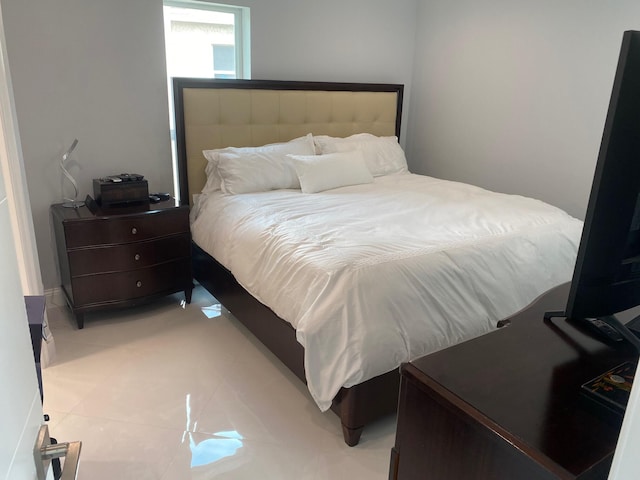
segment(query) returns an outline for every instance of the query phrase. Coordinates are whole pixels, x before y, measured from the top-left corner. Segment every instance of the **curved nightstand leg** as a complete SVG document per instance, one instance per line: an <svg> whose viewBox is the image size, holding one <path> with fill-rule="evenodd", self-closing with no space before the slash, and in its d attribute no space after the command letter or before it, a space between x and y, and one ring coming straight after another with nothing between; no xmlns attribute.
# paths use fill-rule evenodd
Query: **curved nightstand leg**
<svg viewBox="0 0 640 480"><path fill-rule="evenodd" d="M185 300L186 303L189 304L191 303L193 287L193 285L190 286L190 287L184 290Z"/></svg>

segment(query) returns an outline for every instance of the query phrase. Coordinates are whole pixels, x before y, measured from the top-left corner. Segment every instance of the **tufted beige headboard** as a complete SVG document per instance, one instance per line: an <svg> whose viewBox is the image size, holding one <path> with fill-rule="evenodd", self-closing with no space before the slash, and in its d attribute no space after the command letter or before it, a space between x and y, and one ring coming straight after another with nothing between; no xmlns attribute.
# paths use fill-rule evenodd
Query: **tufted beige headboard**
<svg viewBox="0 0 640 480"><path fill-rule="evenodd" d="M173 78L179 187L179 197L182 204L191 203L191 194L200 193L206 181L205 170L206 162L202 150L228 147L256 146L285 141L311 133L345 137L355 133L368 132L377 135L395 135L399 138L403 89L403 85L245 80L224 80Z"/></svg>

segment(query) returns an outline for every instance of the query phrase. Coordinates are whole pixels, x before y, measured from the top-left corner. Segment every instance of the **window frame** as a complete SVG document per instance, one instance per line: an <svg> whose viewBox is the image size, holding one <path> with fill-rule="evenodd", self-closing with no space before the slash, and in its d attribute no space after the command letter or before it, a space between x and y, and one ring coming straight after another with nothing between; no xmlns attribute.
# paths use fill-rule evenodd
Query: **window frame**
<svg viewBox="0 0 640 480"><path fill-rule="evenodd" d="M189 8L197 10L206 10L234 14L234 18L235 68L236 79L251 79L250 43L250 9L245 7L221 4L206 1L192 0L163 0L163 6L182 8Z"/></svg>
<svg viewBox="0 0 640 480"><path fill-rule="evenodd" d="M234 34L236 67L235 74L237 79L251 79L251 68L250 19L250 11L249 7L234 6L215 3L204 0L163 0L163 32L165 31L167 18L164 12L164 7L190 8L197 10L206 10L234 14ZM172 81L167 72L168 90L169 96L168 101L171 151L172 157L172 169L174 192L179 193L177 158L174 117L174 110L172 88Z"/></svg>

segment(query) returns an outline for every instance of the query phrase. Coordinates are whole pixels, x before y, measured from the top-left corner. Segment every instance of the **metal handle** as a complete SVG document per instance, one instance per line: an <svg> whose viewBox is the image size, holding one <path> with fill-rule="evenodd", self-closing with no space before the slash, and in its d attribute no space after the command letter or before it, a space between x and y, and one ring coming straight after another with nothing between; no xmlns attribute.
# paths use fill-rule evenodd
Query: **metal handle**
<svg viewBox="0 0 640 480"><path fill-rule="evenodd" d="M134 227L131 229L131 233L134 235L137 234L138 231L136 227Z"/></svg>
<svg viewBox="0 0 640 480"><path fill-rule="evenodd" d="M47 425L42 425L39 430L34 449L34 458L36 466L37 480L45 480L47 476L48 470L52 459L65 457L64 467L59 480L76 480L82 443L80 441L52 444L49 434Z"/></svg>
<svg viewBox="0 0 640 480"><path fill-rule="evenodd" d="M135 254L134 256L134 260L138 261L138 259L139 261L141 257L140 254Z"/></svg>
<svg viewBox="0 0 640 480"><path fill-rule="evenodd" d="M136 285L139 289L142 285L142 282L141 281L137 281L136 284Z"/></svg>

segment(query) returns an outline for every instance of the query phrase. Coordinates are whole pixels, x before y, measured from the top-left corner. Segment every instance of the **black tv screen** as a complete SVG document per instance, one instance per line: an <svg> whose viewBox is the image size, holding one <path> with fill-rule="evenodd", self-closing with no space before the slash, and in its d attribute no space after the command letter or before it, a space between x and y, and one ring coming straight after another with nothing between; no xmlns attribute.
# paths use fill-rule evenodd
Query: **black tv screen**
<svg viewBox="0 0 640 480"><path fill-rule="evenodd" d="M640 304L640 32L627 30L624 34L589 201L565 316L573 320L600 319L615 328L630 341L629 332L613 315Z"/></svg>

